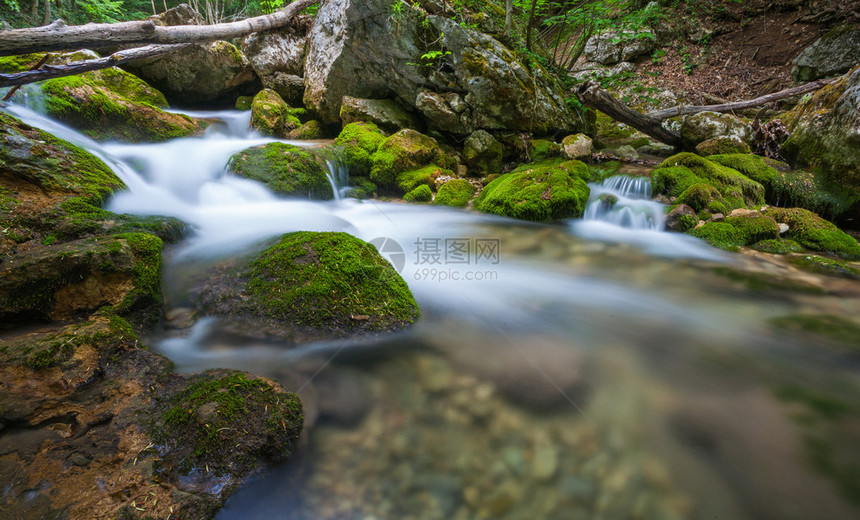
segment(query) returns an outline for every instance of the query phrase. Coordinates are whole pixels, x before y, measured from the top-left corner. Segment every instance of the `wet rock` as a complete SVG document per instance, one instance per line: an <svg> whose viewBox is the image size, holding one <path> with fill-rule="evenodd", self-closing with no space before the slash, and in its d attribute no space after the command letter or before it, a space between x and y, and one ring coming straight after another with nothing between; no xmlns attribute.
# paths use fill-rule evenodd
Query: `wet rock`
<svg viewBox="0 0 860 520"><path fill-rule="evenodd" d="M251 128L262 135L285 138L292 131L300 127L301 123L299 119L291 113L291 107L272 89L263 89L253 99L251 106Z"/></svg>
<svg viewBox="0 0 860 520"><path fill-rule="evenodd" d="M393 101L388 99L361 99L349 96L344 96L340 108L340 119L344 125L355 122L369 122L388 132L396 132L401 129L408 128L414 129L419 128L419 124L415 117Z"/></svg>
<svg viewBox="0 0 860 520"><path fill-rule="evenodd" d="M695 227L698 221L695 210L691 207L685 204L679 204L666 214L665 225L667 230L681 232L685 232Z"/></svg>
<svg viewBox="0 0 860 520"><path fill-rule="evenodd" d="M370 171L370 180L380 186L393 189L398 189L405 193L413 189L422 183L433 183L432 177L440 175L440 166L452 165L452 162L441 149L437 141L433 138L411 129L404 129L385 139L380 143L377 149L370 157L371 166Z"/></svg>
<svg viewBox="0 0 860 520"><path fill-rule="evenodd" d="M464 143L463 154L464 160L472 173L476 175L482 175L494 173L500 173L502 168L503 146L494 137L484 130L479 130L469 135Z"/></svg>
<svg viewBox="0 0 860 520"><path fill-rule="evenodd" d="M584 129L577 115L566 106L562 87L539 67L533 73L519 61L516 55L493 38L446 18L430 15L411 7L394 21L387 0L369 0L365 2L334 0L320 6L311 35L305 67L305 105L319 112L322 122L335 124L339 119L343 96L373 99L396 99L423 113L415 104L421 92L463 92L462 100L467 108L459 107L446 98L452 111L460 115L460 125L445 130L466 134L478 129L511 129L534 132L543 135L559 130L569 133ZM427 66L414 66L430 51L439 49L425 47L423 35L429 35L451 53L441 55Z"/></svg>
<svg viewBox="0 0 860 520"><path fill-rule="evenodd" d="M846 72L857 64L857 56L860 56L860 29L856 29L847 26L832 30L801 51L799 55L793 60L791 73L794 80L800 82L810 81L815 79L833 76Z"/></svg>
<svg viewBox="0 0 860 520"><path fill-rule="evenodd" d="M570 159L575 159L590 158L593 146L592 139L584 134L580 133L581 134L569 135L562 140L562 146L566 157Z"/></svg>
<svg viewBox="0 0 860 520"><path fill-rule="evenodd" d="M320 415L320 421L346 426L357 424L369 413L372 407L372 391L364 375L360 371L344 368L338 368L334 370L325 370L314 378L314 385L318 394Z"/></svg>
<svg viewBox="0 0 860 520"><path fill-rule="evenodd" d="M531 475L537 481L542 482L550 480L556 473L558 466L558 451L552 444L550 440L543 436L540 436L535 444L533 454L531 466Z"/></svg>
<svg viewBox="0 0 860 520"><path fill-rule="evenodd" d="M628 31L608 31L593 36L587 41L583 52L588 60L606 65L611 65L623 61L628 62L645 55L649 55L654 46L654 35L649 31L640 32Z"/></svg>
<svg viewBox="0 0 860 520"><path fill-rule="evenodd" d="M747 154L751 153L749 145L737 136L718 136L704 141L698 144L695 148L697 153L703 156L722 154L736 154L734 153Z"/></svg>

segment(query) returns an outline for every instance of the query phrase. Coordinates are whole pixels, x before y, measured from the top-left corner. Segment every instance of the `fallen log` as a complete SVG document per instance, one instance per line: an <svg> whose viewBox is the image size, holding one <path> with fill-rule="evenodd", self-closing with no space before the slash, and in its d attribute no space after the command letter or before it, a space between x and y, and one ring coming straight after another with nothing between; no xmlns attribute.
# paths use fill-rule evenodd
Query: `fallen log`
<svg viewBox="0 0 860 520"><path fill-rule="evenodd" d="M718 112L728 112L755 107L782 99L811 92L819 89L834 81L835 77L830 79L822 79L749 100L712 105L686 106L681 105L672 108L649 112L647 116L661 120L683 115L687 115L705 111Z"/></svg>
<svg viewBox="0 0 860 520"><path fill-rule="evenodd" d="M29 71L7 74L0 74L0 88L12 86L16 87L30 83L55 78L79 74L86 72L117 66L134 60L162 55L184 48L189 47L194 44L178 44L174 45L152 45L131 49L119 51L109 56L95 59L78 61L70 64L56 65L42 65ZM5 100L15 92L10 91Z"/></svg>
<svg viewBox="0 0 860 520"><path fill-rule="evenodd" d="M615 120L628 125L664 143L678 147L682 147L682 140L680 134L663 127L661 120L634 110L618 100L597 83L588 81L578 85L573 91L584 105L599 110Z"/></svg>
<svg viewBox="0 0 860 520"><path fill-rule="evenodd" d="M56 20L48 26L0 31L0 56L65 50L90 49L121 45L197 43L242 37L252 33L284 26L304 9L320 0L297 0L283 9L274 13L234 22L211 25L193 25L159 26L149 20L103 24L89 24L78 26L68 26L61 20Z"/></svg>

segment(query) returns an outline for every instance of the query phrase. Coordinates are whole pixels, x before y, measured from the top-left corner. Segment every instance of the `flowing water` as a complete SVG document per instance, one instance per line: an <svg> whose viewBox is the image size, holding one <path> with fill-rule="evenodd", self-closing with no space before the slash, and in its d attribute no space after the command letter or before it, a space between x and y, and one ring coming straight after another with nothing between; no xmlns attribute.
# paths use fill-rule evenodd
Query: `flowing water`
<svg viewBox="0 0 860 520"><path fill-rule="evenodd" d="M346 518L703 519L856 518L860 469L857 349L840 337L812 335L794 326L813 315L827 316L831 324L860 317L860 281L807 274L780 259L723 253L690 237L663 231L663 208L650 200L648 178L614 177L594 186L584 219L549 225L529 224L462 210L345 198L317 203L276 197L259 184L224 174L228 157L243 148L271 141L247 132L248 113L228 112L193 114L221 120L202 137L149 145L98 144L23 107L10 107L12 114L91 150L103 158L130 187L110 200L111 211L175 216L194 226L193 236L168 253L164 283L170 306L166 333L152 340L155 347L187 371L216 367L237 368L272 377L302 396L308 424L300 449L288 463L265 472L230 498L218 519ZM374 243L401 273L420 303L424 317L410 330L386 337L291 347L222 333L211 317L187 326L182 321L193 304L194 285L214 262L261 248L267 239L295 230L345 231ZM332 185L342 189L344 172L332 166Z"/></svg>

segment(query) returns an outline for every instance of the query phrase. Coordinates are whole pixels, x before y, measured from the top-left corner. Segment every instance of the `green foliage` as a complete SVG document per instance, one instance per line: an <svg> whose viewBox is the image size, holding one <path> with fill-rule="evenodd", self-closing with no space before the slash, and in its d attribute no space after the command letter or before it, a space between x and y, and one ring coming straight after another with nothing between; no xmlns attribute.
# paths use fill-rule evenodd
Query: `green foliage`
<svg viewBox="0 0 860 520"><path fill-rule="evenodd" d="M403 198L409 202L429 202L432 198L432 192L429 186L425 184L422 184L405 194Z"/></svg>
<svg viewBox="0 0 860 520"><path fill-rule="evenodd" d="M87 15L93 22L104 23L111 23L119 21L123 18L123 0L78 0L77 4Z"/></svg>

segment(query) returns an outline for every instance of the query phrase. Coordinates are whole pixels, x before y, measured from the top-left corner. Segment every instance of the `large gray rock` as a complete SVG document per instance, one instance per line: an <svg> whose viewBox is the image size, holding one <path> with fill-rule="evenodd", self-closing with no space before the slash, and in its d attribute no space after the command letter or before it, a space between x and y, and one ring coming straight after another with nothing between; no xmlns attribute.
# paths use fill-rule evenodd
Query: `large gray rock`
<svg viewBox="0 0 860 520"><path fill-rule="evenodd" d="M791 134L782 147L782 154L792 161L820 168L822 174L831 182L860 197L860 64L847 74L800 103L794 110L781 117Z"/></svg>
<svg viewBox="0 0 860 520"><path fill-rule="evenodd" d="M407 112L394 101L387 99L362 99L349 96L343 96L340 114L341 121L344 125L354 122L370 122L376 124L379 128L392 133L404 128L416 129L420 127L419 121L411 114Z"/></svg>
<svg viewBox="0 0 860 520"><path fill-rule="evenodd" d="M860 29L845 28L827 33L801 52L792 62L792 77L797 81L808 81L844 73L856 65L860 59Z"/></svg>
<svg viewBox="0 0 860 520"><path fill-rule="evenodd" d="M535 76L517 59L516 55L490 36L461 26L452 20L407 9L404 15L393 18L389 11L390 0L329 0L320 6L315 24L311 32L305 67L305 105L317 111L325 122L333 123L339 120L341 101L345 95L359 98L394 99L425 114L439 130L467 135L476 129L509 129L544 134L556 131L575 132L583 126L579 117L566 106L563 88L538 66ZM454 92L462 93L462 107L455 106L445 95ZM443 47L448 52L429 60L421 56ZM458 115L459 125L444 126L451 118L450 111ZM438 41L432 49L427 43ZM447 102L447 107L440 102L440 97Z"/></svg>
<svg viewBox="0 0 860 520"><path fill-rule="evenodd" d="M217 102L233 101L241 94L253 93L259 90L259 81L250 63L241 51L229 42L223 41L197 44L185 49L158 57L134 61L123 67L159 90L173 103L188 105L196 105ZM157 25L194 25L202 23L202 18L183 4L158 15L149 18Z"/></svg>
<svg viewBox="0 0 860 520"><path fill-rule="evenodd" d="M307 42L312 20L304 15L293 20L291 24L285 27L251 34L244 40L243 50L255 72L262 82L264 87L274 90L285 99L291 102L301 101L304 88L304 64Z"/></svg>
<svg viewBox="0 0 860 520"><path fill-rule="evenodd" d="M501 173L503 154L504 150L502 144L497 141L494 137L484 130L477 130L468 136L464 143L463 153L463 157L467 165L472 172L484 175L486 174Z"/></svg>
<svg viewBox="0 0 860 520"><path fill-rule="evenodd" d="M707 140L719 137L729 137L748 144L750 136L750 125L738 117L733 115L706 111L687 116L683 120L680 130L681 136L686 146L693 148L697 145Z"/></svg>
<svg viewBox="0 0 860 520"><path fill-rule="evenodd" d="M623 61L632 61L642 56L650 54L654 47L654 35L649 31L640 32L628 31L608 31L592 36L586 43L584 54L588 60L606 65L611 65Z"/></svg>

